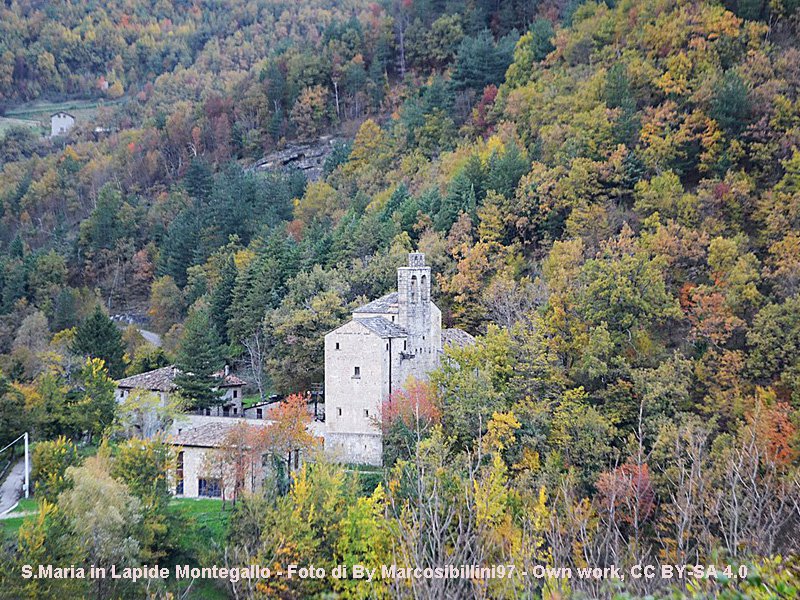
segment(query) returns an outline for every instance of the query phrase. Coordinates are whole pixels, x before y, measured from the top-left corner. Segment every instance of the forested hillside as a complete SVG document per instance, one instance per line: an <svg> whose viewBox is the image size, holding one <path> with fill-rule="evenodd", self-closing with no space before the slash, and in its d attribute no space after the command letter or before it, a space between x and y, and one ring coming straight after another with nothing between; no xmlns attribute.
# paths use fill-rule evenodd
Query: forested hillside
<svg viewBox="0 0 800 600"><path fill-rule="evenodd" d="M350 561L575 566L661 562L747 565L754 576L744 582L627 581L614 590L590 581L417 581L407 587L342 581L340 597L553 597L664 594L671 583L693 597L795 597L800 524L800 22L796 0L563 2L245 0L233 2L12 3L0 9L0 99L9 106L40 98L123 96L97 118L118 131L99 139L81 124L64 139L40 140L11 128L0 143L0 309L1 443L29 427L41 438L99 436L116 418L108 406L86 415L103 375L88 357L102 358L112 378L176 362L187 371L208 375L228 362L254 383L254 395L300 392L323 380L323 335L346 320L354 306L392 290L396 271L411 250L425 252L445 322L477 335L476 346L453 350L431 380L400 396L384 426L387 469L377 489L340 467L322 463L306 467L289 492L238 503L225 546L245 561L298 560L327 566ZM339 138L317 182L291 171L260 173L247 168L264 153L331 132ZM107 326L106 312L144 312L165 343L156 349L130 327L121 338L90 334ZM329 591L321 581L299 581L246 597L310 597ZM156 556L175 551L149 539Z"/></svg>

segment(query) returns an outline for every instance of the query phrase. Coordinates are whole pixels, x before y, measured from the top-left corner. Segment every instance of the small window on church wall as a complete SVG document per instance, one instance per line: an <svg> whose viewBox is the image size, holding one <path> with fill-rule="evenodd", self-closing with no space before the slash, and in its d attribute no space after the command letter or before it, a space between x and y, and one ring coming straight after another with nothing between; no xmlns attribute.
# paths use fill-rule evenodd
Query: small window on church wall
<svg viewBox="0 0 800 600"><path fill-rule="evenodd" d="M364 409L364 415L365 417L369 417L369 411L368 409Z"/></svg>
<svg viewBox="0 0 800 600"><path fill-rule="evenodd" d="M360 378L360 368L359 366L355 366L354 368L354 372L353 377L356 378Z"/></svg>
<svg viewBox="0 0 800 600"><path fill-rule="evenodd" d="M414 303L417 301L417 278L414 274L411 279L410 298L411 302Z"/></svg>
<svg viewBox="0 0 800 600"><path fill-rule="evenodd" d="M421 278L421 290L422 300L424 301L428 299L427 296L427 279L426 275L422 275Z"/></svg>
<svg viewBox="0 0 800 600"><path fill-rule="evenodd" d="M335 345L335 349L338 350L340 349L340 344L338 341Z"/></svg>
<svg viewBox="0 0 800 600"><path fill-rule="evenodd" d="M404 340L403 345L403 349L404 351L407 350L407 342L408 341Z"/></svg>
<svg viewBox="0 0 800 600"><path fill-rule="evenodd" d="M342 409L341 407L337 407L337 415L341 417L342 415Z"/></svg>

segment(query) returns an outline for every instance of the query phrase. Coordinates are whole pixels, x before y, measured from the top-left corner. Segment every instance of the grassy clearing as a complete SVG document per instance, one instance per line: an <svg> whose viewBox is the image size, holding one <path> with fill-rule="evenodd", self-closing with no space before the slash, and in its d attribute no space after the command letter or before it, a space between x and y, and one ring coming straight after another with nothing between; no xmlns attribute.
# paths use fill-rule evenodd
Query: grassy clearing
<svg viewBox="0 0 800 600"><path fill-rule="evenodd" d="M244 407L246 408L262 402L261 397L256 393L243 396L242 401ZM269 397L276 392L271 388L267 388L265 391L265 401L269 402Z"/></svg>
<svg viewBox="0 0 800 600"><path fill-rule="evenodd" d="M41 121L35 120L15 118L5 117L0 117L0 136L3 136L7 130L13 127L26 127L34 130L38 133L42 133L45 131L45 127Z"/></svg>
<svg viewBox="0 0 800 600"><path fill-rule="evenodd" d="M48 118L52 113L59 112L67 112L71 113L93 111L102 106L112 105L119 102L119 100L109 101L111 100L96 99L92 100L69 100L57 102L38 101L21 105L7 110L5 114L10 118L37 120L43 118Z"/></svg>
<svg viewBox="0 0 800 600"><path fill-rule="evenodd" d="M37 508L37 502L32 498L27 499L21 499L17 507L8 514L13 515L20 515L0 520L0 540L15 540L22 524L31 512L36 512Z"/></svg>
<svg viewBox="0 0 800 600"><path fill-rule="evenodd" d="M170 504L170 513L177 523L172 541L175 549L170 564L190 564L194 566L206 566L219 561L218 549L224 545L230 514L230 505L226 504L224 508L221 499L207 499L175 498ZM210 580L196 580L186 597L195 600L217 600L229 597L217 582Z"/></svg>
<svg viewBox="0 0 800 600"><path fill-rule="evenodd" d="M243 408L247 408L261 401L259 395L250 395L248 396L243 396L242 400Z"/></svg>
<svg viewBox="0 0 800 600"><path fill-rule="evenodd" d="M5 115L0 118L0 136L9 128L13 126L25 126L35 130L44 135L49 135L50 129L50 115L57 112L67 112L73 115L78 123L83 123L94 120L99 109L113 106L126 100L122 98L117 100L96 99L92 100L69 100L58 102L38 101L17 106L6 110Z"/></svg>
<svg viewBox="0 0 800 600"><path fill-rule="evenodd" d="M20 513L25 513L37 511L38 505L37 501L34 498L20 499L18 506L9 514Z"/></svg>
<svg viewBox="0 0 800 600"><path fill-rule="evenodd" d="M183 529L184 534L189 533L190 528L192 534L200 534L207 539L210 538L216 541L222 542L227 531L227 526L230 513L229 504L223 509L222 501L217 499L209 499L175 498L170 504L170 511L181 521L186 523L187 527Z"/></svg>
<svg viewBox="0 0 800 600"><path fill-rule="evenodd" d="M16 541L18 534L20 528L27 517L23 516L16 517L0 520L0 541L5 542L12 542Z"/></svg>

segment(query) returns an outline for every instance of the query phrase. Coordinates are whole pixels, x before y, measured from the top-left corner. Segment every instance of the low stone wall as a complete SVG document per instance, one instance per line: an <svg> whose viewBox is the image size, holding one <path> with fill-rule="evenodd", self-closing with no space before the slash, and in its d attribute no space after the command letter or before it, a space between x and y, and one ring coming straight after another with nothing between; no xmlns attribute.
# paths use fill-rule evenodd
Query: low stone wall
<svg viewBox="0 0 800 600"><path fill-rule="evenodd" d="M333 460L339 462L382 466L382 434L352 433L345 433L325 432L325 453Z"/></svg>

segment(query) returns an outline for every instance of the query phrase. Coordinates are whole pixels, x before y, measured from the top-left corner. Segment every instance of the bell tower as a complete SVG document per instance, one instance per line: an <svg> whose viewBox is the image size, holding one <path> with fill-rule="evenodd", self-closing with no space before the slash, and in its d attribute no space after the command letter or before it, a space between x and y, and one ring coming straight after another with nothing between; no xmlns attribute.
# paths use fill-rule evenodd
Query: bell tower
<svg viewBox="0 0 800 600"><path fill-rule="evenodd" d="M432 347L431 310L430 294L431 284L431 268L425 265L425 255L421 253L409 253L408 258L408 266L398 268L398 301L399 325L407 330L405 356L413 355L414 366L409 370L412 374L417 366L421 367L428 362Z"/></svg>

